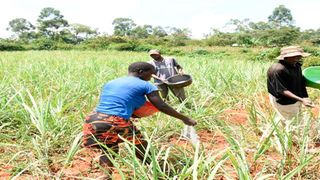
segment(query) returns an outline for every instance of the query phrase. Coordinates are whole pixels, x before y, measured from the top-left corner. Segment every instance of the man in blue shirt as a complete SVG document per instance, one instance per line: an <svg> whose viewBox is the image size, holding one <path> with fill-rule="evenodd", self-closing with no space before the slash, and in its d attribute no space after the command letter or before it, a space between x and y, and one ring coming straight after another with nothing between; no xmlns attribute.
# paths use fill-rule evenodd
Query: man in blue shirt
<svg viewBox="0 0 320 180"><path fill-rule="evenodd" d="M83 126L83 145L86 147L92 147L104 150L108 148L112 149L114 152L118 152L118 144L124 141L118 135L132 142L136 145L136 156L143 161L145 154L145 149L148 144L144 139L139 130L135 127L130 119L134 111L141 107L146 101L146 97L159 111L181 120L187 125L193 126L197 124L194 120L178 112L168 105L160 98L157 87L148 82L155 72L154 66L145 62L136 62L131 64L128 69L129 73L127 77L124 77L113 80L105 84L100 95L100 100L95 112L92 113L86 117L86 120ZM105 165L108 167L112 166L112 163L104 153L100 158L100 164ZM147 164L151 160L147 158Z"/></svg>
<svg viewBox="0 0 320 180"><path fill-rule="evenodd" d="M95 111L106 114L119 116L125 119L130 119L132 112L142 106L146 101L145 95L159 90L155 86L150 83L135 76L128 76L113 80L104 85L100 98L100 102Z"/></svg>

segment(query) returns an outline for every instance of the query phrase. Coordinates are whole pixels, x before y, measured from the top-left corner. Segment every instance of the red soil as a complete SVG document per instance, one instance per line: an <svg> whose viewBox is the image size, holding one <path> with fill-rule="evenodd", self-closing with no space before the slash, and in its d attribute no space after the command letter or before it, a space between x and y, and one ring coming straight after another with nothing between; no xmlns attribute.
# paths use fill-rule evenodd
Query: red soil
<svg viewBox="0 0 320 180"><path fill-rule="evenodd" d="M254 104L256 108L259 108L259 110L266 111L270 111L270 110L272 111L273 109L271 103L270 105L269 94L267 93L257 93L255 94L254 95L254 100L255 100Z"/></svg>
<svg viewBox="0 0 320 180"><path fill-rule="evenodd" d="M219 118L225 120L230 123L233 124L238 125L243 124L241 125L246 124L248 116L248 114L246 110L244 109L226 109L219 117Z"/></svg>
<svg viewBox="0 0 320 180"><path fill-rule="evenodd" d="M84 148L77 153L73 159L73 160L69 167L68 167L61 169L59 173L62 173L63 177L68 178L84 177L93 178L97 178L105 176L105 173L100 169L98 165L99 157L101 154L100 150ZM117 171L113 174L118 175ZM112 177L114 179L118 179L113 177Z"/></svg>
<svg viewBox="0 0 320 180"><path fill-rule="evenodd" d="M55 164L50 167L51 172L61 174L64 179L74 179L78 177L98 178L105 174L97 166L100 151L89 149L81 149L75 156L69 167L63 168L61 164ZM201 144L201 148L205 149L206 154L212 153L216 154L216 153L229 147L229 145L223 135L217 132L211 132L207 130L201 130L197 131ZM269 162L278 162L281 160L281 156L276 152L267 152L255 162L253 159L253 152L246 152L246 154L250 169L250 173L253 177L263 170L263 166ZM231 125L247 125L248 114L247 110L241 107L226 110L219 115L219 119L224 120ZM175 135L170 137L167 143L162 146L162 148L166 148L170 146L178 147L190 152L195 151L191 143L185 139L181 139L179 135ZM258 93L254 95L255 99L254 103L256 108L263 111L272 111L272 108L269 102L268 94ZM232 178L237 179L236 173L230 162L225 162L224 169L231 174ZM0 167L0 179L10 178L10 172ZM112 179L122 179L118 172L114 171L113 174ZM312 110L315 117L319 117L319 108L315 108ZM222 176L217 179L226 179L226 177Z"/></svg>
<svg viewBox="0 0 320 180"><path fill-rule="evenodd" d="M319 114L320 108L319 106L315 106L317 107L312 108L312 111L311 109L313 117L315 118L319 118Z"/></svg>
<svg viewBox="0 0 320 180"><path fill-rule="evenodd" d="M84 148L77 152L71 164L67 167L63 167L63 165L59 164L52 165L50 168L52 174L60 174L63 179L80 179L83 177L96 179L105 175L99 168L97 165L100 152L97 150ZM214 154L229 147L228 143L222 134L218 133L211 132L207 130L199 130L197 133L201 142L201 149L204 148L207 155ZM253 177L259 173L263 169L264 161L278 161L282 158L277 153L269 152L265 153L259 160L258 162L253 162L253 152L246 152L247 157L250 169L250 173ZM166 148L169 146L173 146L181 148L187 150L185 151L193 152L193 148L190 142L183 139L182 140L178 134L169 138L168 142L161 147ZM232 179L237 179L237 175L234 169L231 164L228 160L224 165L224 170L228 172ZM0 173L0 179L10 179L10 174L2 170ZM111 178L116 180L121 178L120 174L114 170ZM219 179L227 179L222 174L216 178ZM22 179L28 176L27 174L21 176ZM126 173L129 177L130 173ZM10 169L11 167L7 167Z"/></svg>
<svg viewBox="0 0 320 180"><path fill-rule="evenodd" d="M11 166L2 166L0 169L0 179L10 179L11 175L10 172L13 167Z"/></svg>
<svg viewBox="0 0 320 180"><path fill-rule="evenodd" d="M214 152L219 151L228 147L228 144L224 137L220 134L211 132L206 130L201 130L197 132L197 134L199 137L200 142L204 149L206 149L207 152ZM177 135L169 138L168 144L164 145L164 147L167 147L169 145L179 147L190 151L193 149L192 144L188 141L184 139L183 139L179 137L181 136Z"/></svg>

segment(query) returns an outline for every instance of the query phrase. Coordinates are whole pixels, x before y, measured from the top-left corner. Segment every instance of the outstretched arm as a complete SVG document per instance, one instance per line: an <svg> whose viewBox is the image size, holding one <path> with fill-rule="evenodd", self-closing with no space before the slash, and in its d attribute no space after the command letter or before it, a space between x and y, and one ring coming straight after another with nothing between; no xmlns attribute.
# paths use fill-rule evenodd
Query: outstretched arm
<svg viewBox="0 0 320 180"><path fill-rule="evenodd" d="M308 107L315 107L311 101L305 98L302 98L297 96L290 91L288 90L286 90L281 93L281 94L289 98L302 102L303 104L304 105Z"/></svg>
<svg viewBox="0 0 320 180"><path fill-rule="evenodd" d="M160 111L170 116L174 117L183 121L186 125L190 125L193 126L197 124L197 122L190 118L180 113L175 110L170 106L163 101L159 95L158 91L154 91L149 94L147 94L147 97L150 102Z"/></svg>

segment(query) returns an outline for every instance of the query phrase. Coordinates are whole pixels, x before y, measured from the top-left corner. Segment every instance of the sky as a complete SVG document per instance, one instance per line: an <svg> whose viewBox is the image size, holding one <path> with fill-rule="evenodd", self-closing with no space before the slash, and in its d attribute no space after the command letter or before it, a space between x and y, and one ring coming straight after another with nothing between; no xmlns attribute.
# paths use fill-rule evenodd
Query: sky
<svg viewBox="0 0 320 180"><path fill-rule="evenodd" d="M192 38L201 38L206 34L210 33L212 28L223 30L226 23L231 19L237 19L242 20L248 17L252 22L267 21L268 16L272 14L273 10L280 5L285 5L286 8L290 9L296 26L300 27L302 30L309 29L316 29L320 28L320 0L160 0L80 0L2 0L0 6L0 38L6 38L13 34L5 29L8 27L9 21L15 18L25 18L36 26L36 21L42 9L46 7L52 7L60 11L63 16L70 24L77 23L87 25L93 28L97 28L100 33L112 34L113 30L112 21L116 18L122 17L131 19L138 25L147 25L167 27L188 28L192 33Z"/></svg>

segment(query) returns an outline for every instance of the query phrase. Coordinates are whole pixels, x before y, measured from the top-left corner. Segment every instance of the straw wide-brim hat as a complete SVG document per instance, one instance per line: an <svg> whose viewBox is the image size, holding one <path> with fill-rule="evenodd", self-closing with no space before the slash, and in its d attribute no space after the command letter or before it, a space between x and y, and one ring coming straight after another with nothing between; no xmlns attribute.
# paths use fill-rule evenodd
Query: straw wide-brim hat
<svg viewBox="0 0 320 180"><path fill-rule="evenodd" d="M287 46L289 47L285 47L281 48L281 51L280 56L277 57L277 59L282 60L287 57L291 57L300 56L305 57L310 56L310 53L305 53L301 47L299 46Z"/></svg>

